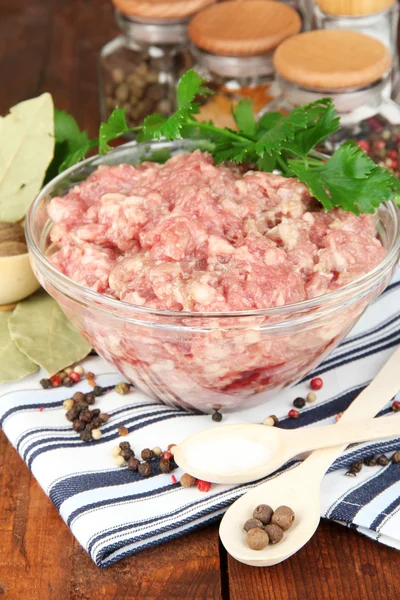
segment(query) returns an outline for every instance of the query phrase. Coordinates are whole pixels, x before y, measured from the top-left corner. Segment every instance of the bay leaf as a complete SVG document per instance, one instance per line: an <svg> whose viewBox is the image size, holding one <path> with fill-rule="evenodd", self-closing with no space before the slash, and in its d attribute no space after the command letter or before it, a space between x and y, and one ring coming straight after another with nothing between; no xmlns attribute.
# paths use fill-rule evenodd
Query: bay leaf
<svg viewBox="0 0 400 600"><path fill-rule="evenodd" d="M91 346L78 331L69 319L65 315L55 300L45 292L41 290L17 305L9 321L9 328L11 337L21 352L34 362L42 367L51 375L86 357L91 350Z"/></svg>
<svg viewBox="0 0 400 600"><path fill-rule="evenodd" d="M13 314L9 312L0 312L0 383L19 380L26 376L35 372L38 370L38 366L33 362L23 353L19 350L9 334L9 320Z"/></svg>
<svg viewBox="0 0 400 600"><path fill-rule="evenodd" d="M0 221L14 222L18 221L24 217L30 205L41 188L47 168L52 159L54 150L54 113L52 97L47 92L38 97L24 101L11 108L8 115L0 118Z"/></svg>

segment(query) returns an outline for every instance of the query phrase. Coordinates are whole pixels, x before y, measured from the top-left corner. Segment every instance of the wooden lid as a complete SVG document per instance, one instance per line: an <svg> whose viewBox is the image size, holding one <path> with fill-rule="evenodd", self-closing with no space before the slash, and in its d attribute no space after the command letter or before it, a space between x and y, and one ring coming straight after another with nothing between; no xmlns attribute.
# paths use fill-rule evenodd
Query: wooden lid
<svg viewBox="0 0 400 600"><path fill-rule="evenodd" d="M338 30L319 30L304 33L294 36L282 43L276 51L273 59L275 68L278 74L290 82L306 87L330 90L352 88L366 85L377 81L385 75L391 66L391 54L384 44L373 38L364 34L352 31Z"/></svg>
<svg viewBox="0 0 400 600"><path fill-rule="evenodd" d="M180 19L189 17L216 0L112 0L115 7L123 13L127 15L144 19L156 20L173 19Z"/></svg>
<svg viewBox="0 0 400 600"><path fill-rule="evenodd" d="M285 39L301 31L301 19L295 10L284 4L270 0L249 0L245 2L238 0L227 0L205 8L192 19L189 25L189 35L196 46L209 52L229 56L245 56L265 54L275 48Z"/></svg>
<svg viewBox="0 0 400 600"><path fill-rule="evenodd" d="M359 16L372 14L381 12L394 5L397 0L316 0L316 3L323 12L333 15L348 16Z"/></svg>

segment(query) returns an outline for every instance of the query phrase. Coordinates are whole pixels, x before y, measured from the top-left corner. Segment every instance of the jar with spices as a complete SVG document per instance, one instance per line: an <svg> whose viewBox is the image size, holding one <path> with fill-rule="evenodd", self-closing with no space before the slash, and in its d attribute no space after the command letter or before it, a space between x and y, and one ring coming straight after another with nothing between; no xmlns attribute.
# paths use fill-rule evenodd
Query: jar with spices
<svg viewBox="0 0 400 600"><path fill-rule="evenodd" d="M147 115L155 112L167 116L175 111L175 93L176 85L183 73L192 66L187 29L189 16L215 0L112 0L116 10L117 23L122 34L104 46L100 55L100 98L101 116L104 121L117 106L125 108L128 124L134 126L141 123Z"/></svg>
<svg viewBox="0 0 400 600"><path fill-rule="evenodd" d="M301 31L301 20L297 12L285 4L269 0L227 0L203 9L189 23L189 35L193 45L192 49L197 65L197 69L208 81L215 94L203 102L197 117L201 120L211 120L220 127L236 128L231 113L231 105L235 105L241 98L248 98L254 102L254 109L257 113L271 98L269 91L274 72L272 61L273 50L285 39Z"/></svg>
<svg viewBox="0 0 400 600"><path fill-rule="evenodd" d="M297 35L282 43L275 53L273 61L277 76L272 92L276 95L275 100L259 112L259 117L267 112L278 111L286 114L298 106L326 97L331 97L341 118L341 130L329 138L320 150L330 153L348 138L353 139L378 163L391 169L399 175L400 127L400 106L388 98L384 93L391 67L391 54L387 47L376 39L358 32L335 30L307 32Z"/></svg>

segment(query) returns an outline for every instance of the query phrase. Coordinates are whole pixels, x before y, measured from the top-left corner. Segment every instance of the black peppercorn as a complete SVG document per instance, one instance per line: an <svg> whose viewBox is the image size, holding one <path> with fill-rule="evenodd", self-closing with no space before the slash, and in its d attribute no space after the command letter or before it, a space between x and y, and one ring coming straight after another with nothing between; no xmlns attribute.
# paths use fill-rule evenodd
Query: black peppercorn
<svg viewBox="0 0 400 600"><path fill-rule="evenodd" d="M79 418L82 422L86 423L90 423L93 419L94 417L91 411L86 409L80 413Z"/></svg>
<svg viewBox="0 0 400 600"><path fill-rule="evenodd" d="M348 471L344 474L347 476L355 477L357 476L356 472L355 472L351 470Z"/></svg>
<svg viewBox="0 0 400 600"><path fill-rule="evenodd" d="M65 415L66 419L72 422L73 421L79 416L79 411L77 410L75 405L68 411L67 411Z"/></svg>
<svg viewBox="0 0 400 600"><path fill-rule="evenodd" d="M85 424L81 421L79 419L75 419L72 424L72 427L74 431L79 432L83 431L85 428Z"/></svg>
<svg viewBox="0 0 400 600"><path fill-rule="evenodd" d="M351 464L350 469L352 471L355 473L359 473L362 470L363 462L360 460Z"/></svg>
<svg viewBox="0 0 400 600"><path fill-rule="evenodd" d="M133 456L135 455L131 455L128 461L128 470L133 471L137 471L140 463L140 461Z"/></svg>
<svg viewBox="0 0 400 600"><path fill-rule="evenodd" d="M305 405L306 403L305 399L301 397L297 397L293 402L294 407L298 409L302 409Z"/></svg>
<svg viewBox="0 0 400 600"><path fill-rule="evenodd" d="M91 441L92 439L91 431L85 427L85 429L84 430L80 432L80 437L82 441L87 442Z"/></svg>
<svg viewBox="0 0 400 600"><path fill-rule="evenodd" d="M393 454L391 459L392 461L392 463L396 464L400 462L400 451L398 451Z"/></svg>
<svg viewBox="0 0 400 600"><path fill-rule="evenodd" d="M152 459L154 456L152 450L148 448L144 448L141 453L141 457L144 461L148 461Z"/></svg>
<svg viewBox="0 0 400 600"><path fill-rule="evenodd" d="M81 392L75 392L72 397L72 399L76 402L81 402L85 401L85 394Z"/></svg>
<svg viewBox="0 0 400 600"><path fill-rule="evenodd" d="M147 462L143 462L138 465L138 470L139 474L143 477L146 477L150 475L151 471L151 465Z"/></svg>
<svg viewBox="0 0 400 600"><path fill-rule="evenodd" d="M41 382L39 382L43 389L47 389L51 387L52 387L50 380L44 378L39 381Z"/></svg>
<svg viewBox="0 0 400 600"><path fill-rule="evenodd" d="M65 377L62 383L65 387L72 387L74 385L74 381L68 376L66 377Z"/></svg>
<svg viewBox="0 0 400 600"><path fill-rule="evenodd" d="M100 386L96 386L93 388L93 392L96 397L103 395L105 392L104 388Z"/></svg>
<svg viewBox="0 0 400 600"><path fill-rule="evenodd" d="M377 458L375 456L371 456L369 457L365 457L363 462L364 462L365 465L370 467L375 466L376 466L377 462Z"/></svg>
<svg viewBox="0 0 400 600"><path fill-rule="evenodd" d="M218 409L216 409L212 416L212 420L215 422L221 422L223 417L221 413L220 413Z"/></svg>
<svg viewBox="0 0 400 600"><path fill-rule="evenodd" d="M83 410L87 410L88 406L86 402L76 402L75 404L75 408L78 412L79 413L83 411Z"/></svg>
<svg viewBox="0 0 400 600"><path fill-rule="evenodd" d="M91 423L89 424L93 427L91 428L99 428L103 425L103 421L99 418L101 417L95 417Z"/></svg>
<svg viewBox="0 0 400 600"><path fill-rule="evenodd" d="M89 392L85 394L85 400L89 406L95 403L96 398L93 392Z"/></svg>
<svg viewBox="0 0 400 600"><path fill-rule="evenodd" d="M385 455L379 455L377 459L377 464L381 466L387 466L389 463L390 462L387 456Z"/></svg>
<svg viewBox="0 0 400 600"><path fill-rule="evenodd" d="M122 452L123 451L131 448L131 447L129 442L121 442L119 445L119 446Z"/></svg>
<svg viewBox="0 0 400 600"><path fill-rule="evenodd" d="M172 466L170 460L163 458L161 458L159 464L159 469L161 473L167 473L171 472L172 468Z"/></svg>
<svg viewBox="0 0 400 600"><path fill-rule="evenodd" d="M107 423L110 418L110 416L106 413L100 413L99 417L102 421L103 423Z"/></svg>
<svg viewBox="0 0 400 600"><path fill-rule="evenodd" d="M128 462L130 458L135 456L134 451L131 449L124 449L126 450L121 450L121 454L125 460L126 461Z"/></svg>

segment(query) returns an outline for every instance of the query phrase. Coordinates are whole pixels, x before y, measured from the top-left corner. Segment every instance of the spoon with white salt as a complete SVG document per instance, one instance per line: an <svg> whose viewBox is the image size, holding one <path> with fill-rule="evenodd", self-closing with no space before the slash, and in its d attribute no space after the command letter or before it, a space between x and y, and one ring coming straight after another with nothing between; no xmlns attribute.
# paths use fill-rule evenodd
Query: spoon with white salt
<svg viewBox="0 0 400 600"><path fill-rule="evenodd" d="M227 551L238 561L254 566L271 566L277 564L290 557L307 543L317 529L320 519L320 484L325 473L333 462L345 450L345 444L331 448L326 448L314 452L298 466L253 489L234 502L224 515L220 527L220 538ZM372 417L400 390L400 346L368 387L364 389L344 413L338 424L333 426L338 429L351 424L356 425L360 418ZM243 524L250 518L255 507L263 502L275 508L281 505L291 506L295 514L294 525L285 533L281 542L267 546L264 550L256 551L247 547ZM387 420L397 422L396 417Z"/></svg>
<svg viewBox="0 0 400 600"><path fill-rule="evenodd" d="M231 484L245 483L258 480L274 472L292 458L307 451L365 441L370 441L397 435L400 431L399 419L364 419L338 425L288 430L256 424L237 424L210 428L189 436L175 448L174 460L184 471L197 478L214 483Z"/></svg>

